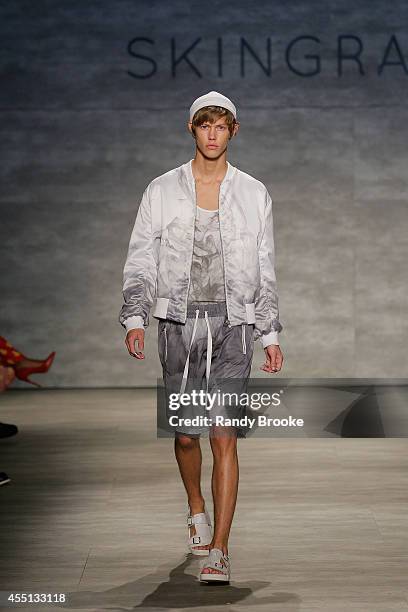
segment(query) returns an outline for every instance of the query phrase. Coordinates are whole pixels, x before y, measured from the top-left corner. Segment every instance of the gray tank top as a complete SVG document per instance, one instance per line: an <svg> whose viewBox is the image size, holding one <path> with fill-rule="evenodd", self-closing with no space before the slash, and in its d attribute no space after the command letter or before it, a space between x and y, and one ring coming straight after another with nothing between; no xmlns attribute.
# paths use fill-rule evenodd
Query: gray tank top
<svg viewBox="0 0 408 612"><path fill-rule="evenodd" d="M219 215L218 210L207 210L197 206L197 212L195 226L193 253L191 272L191 280L188 298L188 302L199 301L211 301L220 302L225 300L224 270L223 265L221 239L219 225Z"/></svg>

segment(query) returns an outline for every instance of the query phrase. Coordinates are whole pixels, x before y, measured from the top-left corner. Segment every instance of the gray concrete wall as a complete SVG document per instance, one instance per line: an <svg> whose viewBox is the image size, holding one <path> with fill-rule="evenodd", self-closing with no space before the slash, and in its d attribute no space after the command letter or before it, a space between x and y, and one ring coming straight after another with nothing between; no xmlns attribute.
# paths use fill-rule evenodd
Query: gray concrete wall
<svg viewBox="0 0 408 612"><path fill-rule="evenodd" d="M56 349L57 355L52 371L38 380L50 386L112 386L153 384L160 371L156 348L156 320L148 330L145 362L130 359L124 347L124 332L116 320L121 304L122 267L142 191L152 178L194 157L193 141L186 130L188 108L194 98L212 89L222 91L237 103L241 125L239 136L229 144L229 161L265 182L273 198L282 331L281 342L285 357L283 377L405 377L408 373L406 350L408 335L406 264L408 252L407 214L408 70L408 4L402 0L388 4L378 1L268 1L235 3L102 1L2 1L0 11L2 86L0 90L1 146L1 334L30 356L41 357ZM172 46L176 58L197 41L188 58L172 67ZM360 51L359 59L338 61L338 44L346 55ZM263 353L258 345L252 375L258 375ZM294 44L297 36L314 37ZM270 68L267 61L268 43L271 50ZM257 62L248 46L260 57Z"/></svg>

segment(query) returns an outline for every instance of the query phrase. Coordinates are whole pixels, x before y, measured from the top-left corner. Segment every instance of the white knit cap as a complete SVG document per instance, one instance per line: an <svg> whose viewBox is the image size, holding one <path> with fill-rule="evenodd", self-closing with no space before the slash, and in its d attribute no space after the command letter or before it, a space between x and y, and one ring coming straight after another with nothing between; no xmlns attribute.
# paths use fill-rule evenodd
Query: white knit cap
<svg viewBox="0 0 408 612"><path fill-rule="evenodd" d="M214 105L223 107L231 111L236 120L237 115L236 108L230 99L218 92L214 91L211 91L199 97L193 102L190 108L190 121L191 121L196 111L206 106Z"/></svg>

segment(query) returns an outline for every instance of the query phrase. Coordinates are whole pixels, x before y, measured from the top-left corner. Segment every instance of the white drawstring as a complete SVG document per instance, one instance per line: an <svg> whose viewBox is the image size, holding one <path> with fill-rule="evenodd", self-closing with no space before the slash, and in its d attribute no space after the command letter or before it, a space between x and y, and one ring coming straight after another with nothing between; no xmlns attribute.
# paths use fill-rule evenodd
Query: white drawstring
<svg viewBox="0 0 408 612"><path fill-rule="evenodd" d="M246 349L245 332L245 325L243 322L242 327L242 339L243 353L246 354Z"/></svg>
<svg viewBox="0 0 408 612"><path fill-rule="evenodd" d="M211 364L212 356L212 340L211 329L209 324L208 315L207 311L205 311L205 318L207 325L207 349L206 372L206 400L205 407L207 407L208 393L209 381Z"/></svg>
<svg viewBox="0 0 408 612"><path fill-rule="evenodd" d="M196 331L198 318L199 314L199 309L196 309L196 315L189 347L188 353L186 361L184 370L182 383L180 389L180 394L184 393L187 381L189 366L190 353Z"/></svg>
<svg viewBox="0 0 408 612"><path fill-rule="evenodd" d="M211 365L212 357L212 337L210 325L209 323L208 312L205 310L204 314L206 322L207 328L207 347L206 370L206 385L205 408L207 407L208 395L209 382ZM184 393L186 387L188 376L190 354L196 331L199 313L199 309L196 309L196 315L191 338L187 357L184 369L182 383L180 389L180 394Z"/></svg>

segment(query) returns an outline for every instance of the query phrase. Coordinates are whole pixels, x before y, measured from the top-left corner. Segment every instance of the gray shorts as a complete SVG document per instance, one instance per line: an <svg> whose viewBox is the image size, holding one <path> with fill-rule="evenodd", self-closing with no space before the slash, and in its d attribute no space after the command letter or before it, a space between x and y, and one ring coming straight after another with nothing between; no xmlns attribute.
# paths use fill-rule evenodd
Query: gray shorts
<svg viewBox="0 0 408 612"><path fill-rule="evenodd" d="M163 371L163 377L166 398L173 393L189 393L193 390L202 390L207 393L222 392L246 393L248 379L251 369L254 346L254 325L245 323L234 327L229 324L225 302L195 302L188 305L186 323L181 323L166 319L160 319L158 326L158 352ZM214 424L216 415L241 419L247 415L246 405L225 405L225 401L215 401L210 410L203 406L180 406L176 412L169 409L168 398L166 404L166 417L177 415L182 420L199 416L211 417ZM177 426L174 431L195 437L206 433L214 435L214 426L201 424ZM233 432L239 437L246 437L247 426L234 426Z"/></svg>

